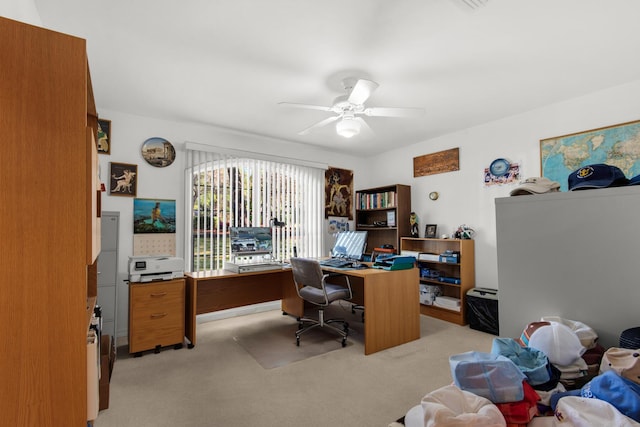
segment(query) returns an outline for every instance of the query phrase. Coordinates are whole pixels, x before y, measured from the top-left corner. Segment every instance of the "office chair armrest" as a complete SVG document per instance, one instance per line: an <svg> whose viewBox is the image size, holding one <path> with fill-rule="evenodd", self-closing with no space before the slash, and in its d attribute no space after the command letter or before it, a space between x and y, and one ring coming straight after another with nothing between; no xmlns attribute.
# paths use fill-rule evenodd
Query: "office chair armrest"
<svg viewBox="0 0 640 427"><path fill-rule="evenodd" d="M347 275L340 273L334 272L330 272L332 273L327 273L323 274L322 283L323 281L323 287L327 280L328 279L338 278L343 278L344 282L344 286L349 289L350 292L351 290L350 280L348 276L349 275ZM337 281L333 280L332 281L332 282L337 283Z"/></svg>

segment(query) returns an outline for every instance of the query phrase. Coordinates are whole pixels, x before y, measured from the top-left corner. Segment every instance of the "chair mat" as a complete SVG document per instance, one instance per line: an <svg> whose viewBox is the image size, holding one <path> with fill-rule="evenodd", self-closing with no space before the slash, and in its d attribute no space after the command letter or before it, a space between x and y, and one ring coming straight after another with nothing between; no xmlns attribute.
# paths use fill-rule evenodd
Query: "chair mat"
<svg viewBox="0 0 640 427"><path fill-rule="evenodd" d="M272 369L320 355L343 348L341 336L333 331L318 327L304 333L300 338L300 346L296 345L295 331L299 328L295 317L280 315L268 318L262 322L239 327L233 339L245 350L265 369ZM347 347L355 344L362 346L363 340L361 317L361 311L357 311L355 315L350 312L350 304L342 302L341 306L335 303L325 310L325 319L338 318L344 318L349 322L350 328L349 335L347 339ZM305 314L312 318L317 318L317 313L312 308Z"/></svg>

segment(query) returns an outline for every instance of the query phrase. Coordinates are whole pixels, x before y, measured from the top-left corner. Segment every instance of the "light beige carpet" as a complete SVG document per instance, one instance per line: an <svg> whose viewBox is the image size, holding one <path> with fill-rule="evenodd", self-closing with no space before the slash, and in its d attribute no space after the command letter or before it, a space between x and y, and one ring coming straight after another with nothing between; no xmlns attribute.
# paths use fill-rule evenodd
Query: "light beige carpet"
<svg viewBox="0 0 640 427"><path fill-rule="evenodd" d="M296 327L295 319L283 316L279 310L266 312L197 324L197 345L192 349L167 349L158 354L149 351L137 359L126 354L126 347L120 347L111 382L109 409L100 412L94 427L256 427L337 427L387 427L389 423L401 417L427 393L452 382L447 357L469 350L490 351L494 336L421 315L421 339L366 356L356 328L347 347L341 349L339 340L327 335L328 343L336 344L336 349L267 370L234 339L247 327L255 327L266 339L269 327L287 321ZM295 338L291 338L282 349L296 351ZM304 351L305 339L303 335L300 348Z"/></svg>
<svg viewBox="0 0 640 427"><path fill-rule="evenodd" d="M295 332L298 328L298 323L294 317L289 316L270 317L263 322L255 323L249 323L238 328L236 334L233 339L245 350L265 369L270 369L279 367L343 348L340 335L330 330L317 327L302 334L300 340L300 346L296 346ZM347 340L347 346L363 342L361 315L357 313L352 315L349 303L340 302L334 304L325 311L325 319L337 318L344 319L349 323L349 336ZM311 318L317 318L317 313L311 309L305 314Z"/></svg>

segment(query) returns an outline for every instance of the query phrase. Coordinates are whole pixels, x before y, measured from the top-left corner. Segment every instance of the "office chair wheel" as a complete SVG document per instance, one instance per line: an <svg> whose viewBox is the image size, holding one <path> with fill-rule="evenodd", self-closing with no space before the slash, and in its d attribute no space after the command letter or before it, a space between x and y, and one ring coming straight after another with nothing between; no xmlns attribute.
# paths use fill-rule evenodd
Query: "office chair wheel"
<svg viewBox="0 0 640 427"><path fill-rule="evenodd" d="M342 340L342 346L343 348L346 347L346 337L343 337Z"/></svg>
<svg viewBox="0 0 640 427"><path fill-rule="evenodd" d="M299 348L300 344L300 337L296 337L296 344Z"/></svg>

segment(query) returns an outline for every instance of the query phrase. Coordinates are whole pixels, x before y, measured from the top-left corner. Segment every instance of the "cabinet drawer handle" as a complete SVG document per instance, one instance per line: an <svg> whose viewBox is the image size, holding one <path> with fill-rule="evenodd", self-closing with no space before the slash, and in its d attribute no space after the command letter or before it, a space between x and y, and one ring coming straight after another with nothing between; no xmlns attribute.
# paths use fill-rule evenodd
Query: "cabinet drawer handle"
<svg viewBox="0 0 640 427"><path fill-rule="evenodd" d="M167 316L167 315L166 311L165 313L155 313L151 314L151 318L161 318Z"/></svg>
<svg viewBox="0 0 640 427"><path fill-rule="evenodd" d="M167 295L167 292L162 292L160 293L151 293L150 296L153 297L161 297Z"/></svg>

